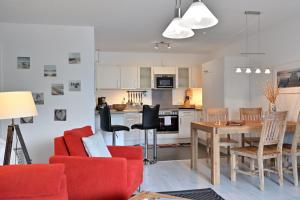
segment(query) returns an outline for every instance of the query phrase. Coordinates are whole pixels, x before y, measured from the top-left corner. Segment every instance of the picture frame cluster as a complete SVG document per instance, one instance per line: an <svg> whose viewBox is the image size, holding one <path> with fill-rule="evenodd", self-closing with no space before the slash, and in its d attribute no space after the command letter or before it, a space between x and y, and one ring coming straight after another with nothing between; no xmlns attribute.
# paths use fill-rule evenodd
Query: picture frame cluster
<svg viewBox="0 0 300 200"><path fill-rule="evenodd" d="M58 96L62 96L66 94L65 88L65 84L61 82L54 82L55 78L59 77L59 72L57 69L57 65L53 64L44 64L43 69L43 77L47 79L53 79L53 81L50 85L50 93L52 97ZM32 66L31 63L31 56L17 56L17 70L30 70ZM53 121L67 121L67 109L63 108L56 108L53 112L53 117L54 115ZM67 84L68 90L67 92L73 93L74 92L81 92L81 80L69 80ZM72 65L81 64L81 54L78 52L70 52L68 55L68 64ZM35 103L38 107L39 106L45 105L45 96L46 96L44 92L31 92ZM30 124L34 123L33 117L25 117L20 119L20 124Z"/></svg>

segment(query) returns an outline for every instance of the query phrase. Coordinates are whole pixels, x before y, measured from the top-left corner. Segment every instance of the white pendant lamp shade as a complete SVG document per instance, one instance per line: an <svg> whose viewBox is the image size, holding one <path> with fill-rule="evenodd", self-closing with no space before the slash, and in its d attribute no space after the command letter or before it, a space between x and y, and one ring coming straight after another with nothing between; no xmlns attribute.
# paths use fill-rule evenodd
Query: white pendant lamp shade
<svg viewBox="0 0 300 200"><path fill-rule="evenodd" d="M194 36L194 32L190 29L182 26L181 23L181 18L179 17L175 17L177 18L174 18L163 33L162 35L166 38L175 39L181 39L188 38Z"/></svg>
<svg viewBox="0 0 300 200"><path fill-rule="evenodd" d="M261 69L259 68L258 67L255 71L256 74L260 74L261 73Z"/></svg>
<svg viewBox="0 0 300 200"><path fill-rule="evenodd" d="M245 73L249 74L253 71L249 68L246 68L246 69Z"/></svg>
<svg viewBox="0 0 300 200"><path fill-rule="evenodd" d="M218 22L218 20L211 12L206 6L203 2L199 1L195 1L197 2L193 2L186 12L182 18L182 25L188 28L195 29L201 29L210 27L215 26Z"/></svg>
<svg viewBox="0 0 300 200"><path fill-rule="evenodd" d="M266 68L268 69L265 69L265 74L271 74L271 72L270 68Z"/></svg>
<svg viewBox="0 0 300 200"><path fill-rule="evenodd" d="M235 72L237 73L241 73L242 72L241 68L237 67L239 68L236 68Z"/></svg>

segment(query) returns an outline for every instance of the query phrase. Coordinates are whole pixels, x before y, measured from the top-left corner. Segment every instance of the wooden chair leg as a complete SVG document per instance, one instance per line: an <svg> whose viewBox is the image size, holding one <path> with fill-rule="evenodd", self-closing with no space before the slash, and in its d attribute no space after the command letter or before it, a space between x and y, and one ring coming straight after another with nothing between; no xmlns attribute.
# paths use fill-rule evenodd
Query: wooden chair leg
<svg viewBox="0 0 300 200"><path fill-rule="evenodd" d="M245 147L245 134L243 133L241 137L241 146L244 147ZM242 163L244 163L245 159L245 157L242 157Z"/></svg>
<svg viewBox="0 0 300 200"><path fill-rule="evenodd" d="M209 143L210 145L209 136L207 133L206 147L207 155L207 162L209 165L211 156L210 149Z"/></svg>
<svg viewBox="0 0 300 200"><path fill-rule="evenodd" d="M264 189L264 167L263 160L264 159L260 158L259 157L258 162L259 178L260 184L259 189L263 191Z"/></svg>
<svg viewBox="0 0 300 200"><path fill-rule="evenodd" d="M297 161L297 157L296 155L292 155L291 157L292 161L292 168L293 172L294 184L296 186L298 186L298 176Z"/></svg>
<svg viewBox="0 0 300 200"><path fill-rule="evenodd" d="M251 171L255 171L255 159L250 159L250 169Z"/></svg>
<svg viewBox="0 0 300 200"><path fill-rule="evenodd" d="M277 157L277 167L279 179L279 185L282 186L283 184L283 173L282 158L282 154L279 154Z"/></svg>
<svg viewBox="0 0 300 200"><path fill-rule="evenodd" d="M230 157L231 162L230 167L230 173L231 181L234 182L236 181L236 174L237 160L237 156L235 154L231 154Z"/></svg>

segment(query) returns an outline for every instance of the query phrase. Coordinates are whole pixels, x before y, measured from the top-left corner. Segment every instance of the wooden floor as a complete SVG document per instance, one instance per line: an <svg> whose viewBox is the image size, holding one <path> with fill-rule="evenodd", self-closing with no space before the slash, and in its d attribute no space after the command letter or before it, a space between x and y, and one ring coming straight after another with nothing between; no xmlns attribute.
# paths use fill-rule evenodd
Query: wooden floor
<svg viewBox="0 0 300 200"><path fill-rule="evenodd" d="M221 185L214 186L210 184L209 177L210 179L210 172L205 159L199 159L199 172L192 171L190 168L190 160L164 161L160 161L154 165L145 165L144 182L142 186L142 190L159 192L160 191L172 191L207 188L212 188L221 196L227 200L293 200L300 199L300 186L296 187L291 183L292 178L288 175L285 174L284 186L280 187L277 183L277 176L265 177L265 191L263 192L258 189L258 177L251 177L240 174L237 175L237 182L233 183L228 179L227 164L226 159L222 159L221 164Z"/></svg>

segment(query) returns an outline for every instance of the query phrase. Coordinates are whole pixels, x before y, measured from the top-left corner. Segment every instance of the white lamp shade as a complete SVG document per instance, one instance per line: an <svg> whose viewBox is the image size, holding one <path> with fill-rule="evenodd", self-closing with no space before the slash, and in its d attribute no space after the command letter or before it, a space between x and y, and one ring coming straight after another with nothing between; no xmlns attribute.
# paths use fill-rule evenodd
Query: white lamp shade
<svg viewBox="0 0 300 200"><path fill-rule="evenodd" d="M182 39L192 37L194 34L194 32L190 29L182 26L181 23L181 18L177 17L175 18L174 18L163 33L162 35L166 38L175 39Z"/></svg>
<svg viewBox="0 0 300 200"><path fill-rule="evenodd" d="M186 12L182 18L182 20L181 22L183 26L193 29L199 29L208 28L214 26L218 23L218 19L216 18L206 6L205 4L199 1L191 4L191 5Z"/></svg>
<svg viewBox="0 0 300 200"><path fill-rule="evenodd" d="M235 72L237 73L241 73L242 72L241 68L237 67L239 68L236 68Z"/></svg>
<svg viewBox="0 0 300 200"><path fill-rule="evenodd" d="M260 74L261 73L261 69L259 68L258 67L255 71L256 74Z"/></svg>
<svg viewBox="0 0 300 200"><path fill-rule="evenodd" d="M21 92L1 92L0 95L0 119L11 119L16 118L27 117L36 116L37 112L35 104L31 92L23 91Z"/></svg>
<svg viewBox="0 0 300 200"><path fill-rule="evenodd" d="M268 68L266 69L265 70L265 74L271 74L271 70Z"/></svg>
<svg viewBox="0 0 300 200"><path fill-rule="evenodd" d="M253 71L249 68L246 68L246 69L245 73L249 74Z"/></svg>

